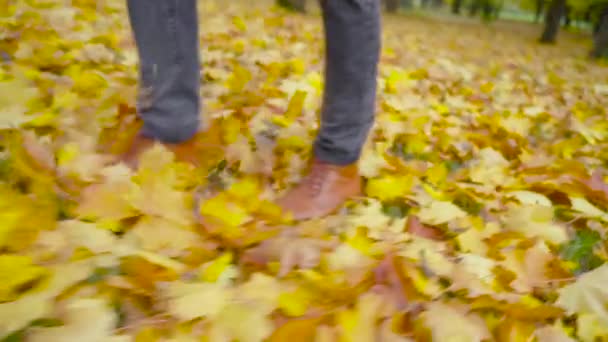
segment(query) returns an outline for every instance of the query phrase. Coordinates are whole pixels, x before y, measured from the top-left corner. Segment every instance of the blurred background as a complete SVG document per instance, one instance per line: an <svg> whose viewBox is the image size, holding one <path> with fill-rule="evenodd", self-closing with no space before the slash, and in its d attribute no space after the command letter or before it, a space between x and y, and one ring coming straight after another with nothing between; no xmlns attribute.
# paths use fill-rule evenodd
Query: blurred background
<svg viewBox="0 0 608 342"><path fill-rule="evenodd" d="M487 23L501 20L516 23L527 24L532 23L542 27L539 33L539 41L543 43L555 43L560 30L581 33L591 37L594 43L589 53L594 58L604 57L608 55L608 1L604 0L382 0L386 13L397 14L414 14L432 16L445 19L478 20ZM318 11L318 3L313 0L276 0L277 5L297 12Z"/></svg>

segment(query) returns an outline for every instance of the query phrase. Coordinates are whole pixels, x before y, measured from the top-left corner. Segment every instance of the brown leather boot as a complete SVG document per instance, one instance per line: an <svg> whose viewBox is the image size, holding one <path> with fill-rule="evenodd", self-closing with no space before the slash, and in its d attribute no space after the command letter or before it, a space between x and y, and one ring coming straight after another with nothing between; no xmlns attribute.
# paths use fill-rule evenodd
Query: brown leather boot
<svg viewBox="0 0 608 342"><path fill-rule="evenodd" d="M210 163L220 158L223 153L221 146L214 144L206 144L201 140L198 135L185 142L176 144L162 143L166 148L174 153L176 161L188 163L196 167L202 167L206 164ZM120 160L132 168L137 168L140 156L148 149L154 146L157 141L137 133L128 150L120 156Z"/></svg>
<svg viewBox="0 0 608 342"><path fill-rule="evenodd" d="M337 209L348 199L361 193L361 180L356 163L346 166L333 165L314 158L310 172L300 183L277 202L285 211L290 213L295 220L302 220L323 217L333 212Z"/></svg>

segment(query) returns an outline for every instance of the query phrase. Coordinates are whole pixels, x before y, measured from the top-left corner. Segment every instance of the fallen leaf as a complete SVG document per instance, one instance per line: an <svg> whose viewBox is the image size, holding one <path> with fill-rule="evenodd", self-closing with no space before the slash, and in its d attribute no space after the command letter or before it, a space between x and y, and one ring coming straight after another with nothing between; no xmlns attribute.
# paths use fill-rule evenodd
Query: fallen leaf
<svg viewBox="0 0 608 342"><path fill-rule="evenodd" d="M317 325L320 323L321 318L317 317L291 320L279 327L270 337L268 341L271 342L280 342L288 340L294 342L305 342L314 340Z"/></svg>
<svg viewBox="0 0 608 342"><path fill-rule="evenodd" d="M118 318L113 310L101 299L79 299L67 304L63 316L64 325L59 327L41 328L34 328L28 336L28 340L39 342L63 342L80 341L103 342L107 341L116 342L130 341L129 336L115 336L113 332L118 320ZM96 322L92 326L91 322Z"/></svg>
<svg viewBox="0 0 608 342"><path fill-rule="evenodd" d="M450 202L442 201L432 201L429 205L422 208L418 214L421 222L432 225L437 225L447 223L457 219L466 217L467 214L461 209L457 206Z"/></svg>
<svg viewBox="0 0 608 342"><path fill-rule="evenodd" d="M377 198L381 200L388 200L405 197L414 184L414 179L411 175L399 176L389 175L368 180L365 191L368 196Z"/></svg>
<svg viewBox="0 0 608 342"><path fill-rule="evenodd" d="M608 279L608 265L605 264L597 268L580 276L574 283L567 285L558 291L559 295L556 304L565 309L571 314L593 314L598 320L604 324L608 324L608 312L605 307L605 304L608 299L608 291L603 285Z"/></svg>
<svg viewBox="0 0 608 342"><path fill-rule="evenodd" d="M538 338L539 342L574 342L575 340L571 338L561 329L554 326L546 326L536 330L535 335Z"/></svg>
<svg viewBox="0 0 608 342"><path fill-rule="evenodd" d="M473 313L467 313L466 309L456 306L434 302L429 305L427 310L421 314L421 318L425 324L431 331L433 339L441 341L481 341L490 338L490 334L485 325L480 317ZM451 322L448 324L445 322Z"/></svg>
<svg viewBox="0 0 608 342"><path fill-rule="evenodd" d="M407 219L405 229L405 231L418 236L430 239L437 240L441 240L442 236L440 232L436 229L423 225L418 218L414 215L410 215Z"/></svg>
<svg viewBox="0 0 608 342"><path fill-rule="evenodd" d="M553 217L553 208L540 205L529 205L527 206L512 206L506 214L504 219L507 228L511 230L519 232L530 237L539 237L550 243L557 244L564 243L567 239L567 235L564 227L554 222Z"/></svg>
<svg viewBox="0 0 608 342"><path fill-rule="evenodd" d="M191 320L202 317L216 317L229 303L231 296L230 291L218 284L210 283L194 283L172 282L167 289L168 303L168 311L177 318L181 320Z"/></svg>

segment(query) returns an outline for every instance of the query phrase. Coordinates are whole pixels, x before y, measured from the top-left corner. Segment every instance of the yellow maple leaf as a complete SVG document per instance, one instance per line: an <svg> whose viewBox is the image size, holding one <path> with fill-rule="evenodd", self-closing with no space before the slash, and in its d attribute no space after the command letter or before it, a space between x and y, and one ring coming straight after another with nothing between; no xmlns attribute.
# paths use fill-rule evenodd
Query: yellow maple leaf
<svg viewBox="0 0 608 342"><path fill-rule="evenodd" d="M252 78L251 72L246 68L238 64L234 65L234 69L232 74L225 84L227 88L234 92L239 92L243 90Z"/></svg>
<svg viewBox="0 0 608 342"><path fill-rule="evenodd" d="M390 222L390 217L384 214L381 202L376 200L368 200L365 204L357 205L353 211L353 215L349 216L347 220L348 224L354 229L361 227L366 227L371 232L370 236L374 234L377 230L382 230L388 227Z"/></svg>
<svg viewBox="0 0 608 342"><path fill-rule="evenodd" d="M29 207L27 201L19 194L8 187L0 184L0 246L6 246L10 241L10 237L12 232L19 227L20 223L29 213Z"/></svg>
<svg viewBox="0 0 608 342"><path fill-rule="evenodd" d="M463 233L459 234L456 238L460 248L464 252L471 252L480 255L485 255L489 247L483 240L487 238L500 231L500 227L496 222L491 222L487 224L483 224L479 227L475 226L471 227Z"/></svg>
<svg viewBox="0 0 608 342"><path fill-rule="evenodd" d="M572 205L572 209L581 213L591 218L598 218L604 222L608 222L608 214L602 210L598 208L585 199L586 198L570 196L570 201Z"/></svg>
<svg viewBox="0 0 608 342"><path fill-rule="evenodd" d="M580 276L574 283L567 285L558 291L559 295L556 304L565 309L571 314L593 314L603 324L608 326L608 311L605 304L608 303L608 289L605 285L608 281L608 263L597 268Z"/></svg>
<svg viewBox="0 0 608 342"><path fill-rule="evenodd" d="M128 336L117 336L113 334L118 318L115 312L101 299L76 299L66 304L63 318L64 325L58 327L38 328L33 328L28 335L28 340L35 342L78 342L82 341L101 342L126 342L131 340Z"/></svg>
<svg viewBox="0 0 608 342"><path fill-rule="evenodd" d="M406 85L410 82L409 76L409 72L401 68L392 67L388 73L385 79L385 85L387 93L396 93L399 88Z"/></svg>
<svg viewBox="0 0 608 342"><path fill-rule="evenodd" d="M340 311L337 318L340 329L340 342L357 342L374 341L376 332L376 320L380 314L380 309L384 303L381 297L372 293L368 293L359 297L355 309Z"/></svg>
<svg viewBox="0 0 608 342"><path fill-rule="evenodd" d="M495 260L483 256L472 254L460 254L461 264L465 270L475 275L482 282L489 285L494 281L495 277L492 269L496 266Z"/></svg>
<svg viewBox="0 0 608 342"><path fill-rule="evenodd" d="M497 336L497 340L501 342L505 341L514 342L525 342L531 340L535 329L535 325L529 322L516 320L503 320L498 323L495 334Z"/></svg>
<svg viewBox="0 0 608 342"><path fill-rule="evenodd" d="M47 316L51 313L53 304L46 295L36 294L34 295L29 295L12 302L4 303L0 304L0 338L4 338L14 332L26 327L31 322L37 319Z"/></svg>
<svg viewBox="0 0 608 342"><path fill-rule="evenodd" d="M238 271L234 265L232 264L233 260L233 256L231 252L226 252L215 259L203 265L200 275L201 280L208 282L222 282L231 280L238 275Z"/></svg>
<svg viewBox="0 0 608 342"><path fill-rule="evenodd" d="M405 197L413 186L414 182L413 176L409 175L386 175L368 180L366 187L366 194L371 197L375 197L383 201L388 200Z"/></svg>
<svg viewBox="0 0 608 342"><path fill-rule="evenodd" d="M169 301L169 306L168 310L172 315L181 320L186 321L202 317L216 317L223 309L228 304L231 297L231 292L220 284L212 283L186 283L178 281L170 284L167 290L167 294Z"/></svg>
<svg viewBox="0 0 608 342"><path fill-rule="evenodd" d="M521 204L538 205L542 205L550 207L552 206L552 202L545 196L535 192L522 190L520 191L513 191L508 193L508 195L513 197L518 200Z"/></svg>
<svg viewBox="0 0 608 342"><path fill-rule="evenodd" d="M87 138L83 138L83 140L70 142L62 146L57 153L57 164L60 174L78 179L87 182L92 182L100 178L100 172L110 162L111 158L106 155L100 154L95 151L96 147L91 139Z"/></svg>
<svg viewBox="0 0 608 342"><path fill-rule="evenodd" d="M128 255L132 255L140 257L151 263L173 271L177 273L180 273L184 271L186 267L183 263L170 258L163 255L150 252L142 250L138 250L125 246L124 256Z"/></svg>
<svg viewBox="0 0 608 342"><path fill-rule="evenodd" d="M361 253L368 256L373 256L375 251L373 249L374 241L368 237L364 229L358 229L355 233L349 236L345 241L346 244L353 248L357 250Z"/></svg>
<svg viewBox="0 0 608 342"><path fill-rule="evenodd" d="M501 117L500 124L506 131L514 133L523 137L529 136L529 133L533 126L533 122L528 118L524 116L512 115L505 117Z"/></svg>
<svg viewBox="0 0 608 342"><path fill-rule="evenodd" d="M261 342L266 340L271 334L273 330L273 325L266 313L257 309L255 305L250 305L246 303L230 303L221 311L213 322L210 335L229 337L228 341L235 340L245 342Z"/></svg>
<svg viewBox="0 0 608 342"><path fill-rule="evenodd" d="M546 245L541 241L536 244L531 248L524 251L517 249L503 252L505 259L500 263L506 268L510 270L515 274L515 278L510 284L515 290L523 293L530 292L537 287L543 287L547 281L547 277L545 273L547 264L554 258Z"/></svg>
<svg viewBox="0 0 608 342"><path fill-rule="evenodd" d="M411 240L400 249L399 254L400 255L415 261L422 263L432 271L436 273L436 274L448 276L452 272L453 264L444 254L446 247L444 243L435 241L421 237L413 236Z"/></svg>
<svg viewBox="0 0 608 342"><path fill-rule="evenodd" d="M326 258L329 268L334 271L341 270L345 270L355 268L364 268L372 264L372 260L366 253L370 253L369 250L372 247L363 248L356 246L360 248L353 247L351 242L349 243L341 244L332 252ZM365 250L362 253L361 249Z"/></svg>
<svg viewBox="0 0 608 342"><path fill-rule="evenodd" d="M72 89L76 92L88 97L92 97L99 93L99 91L104 89L108 86L109 82L107 76L101 72L88 70L82 70L82 66L76 66L66 72L67 75L71 76L74 82Z"/></svg>
<svg viewBox="0 0 608 342"><path fill-rule="evenodd" d="M75 247L84 247L96 254L110 252L112 252L117 245L118 240L114 234L107 230L99 228L97 224L83 222L75 220L65 220L60 223L58 229L65 237L69 244Z"/></svg>
<svg viewBox="0 0 608 342"><path fill-rule="evenodd" d="M200 241L200 237L186 226L180 224L160 217L145 216L138 221L124 236L123 240L134 240L139 247L145 250L153 252L162 252L168 255L176 256L193 247Z"/></svg>
<svg viewBox="0 0 608 342"><path fill-rule="evenodd" d="M0 255L0 301L9 301L15 299L19 294L19 287L35 281L46 275L45 269L39 266L33 264L31 258L24 256L7 254L9 255Z"/></svg>
<svg viewBox="0 0 608 342"><path fill-rule="evenodd" d="M203 202L200 207L200 215L207 216L216 219L230 228L236 228L246 223L251 220L251 217L246 209L239 204L229 200L224 194L220 194Z"/></svg>
<svg viewBox="0 0 608 342"><path fill-rule="evenodd" d="M281 293L278 299L278 306L286 315L294 317L300 316L305 314L314 298L312 293L304 287L298 287L293 291L285 292Z"/></svg>
<svg viewBox="0 0 608 342"><path fill-rule="evenodd" d="M595 316L595 314L586 313L578 315L577 320L577 336L580 337L583 342L594 342L608 337L608 326Z"/></svg>
<svg viewBox="0 0 608 342"><path fill-rule="evenodd" d="M261 312L269 314L279 305L279 299L282 292L282 284L275 278L262 273L256 272L244 283L239 286L236 292L237 300L248 301L246 302L255 303L256 308Z"/></svg>
<svg viewBox="0 0 608 342"><path fill-rule="evenodd" d="M26 103L34 97L37 96L38 90L28 85L26 81L21 79L15 79L13 80L0 80L0 130L18 128L23 124L31 120L34 116L28 116Z"/></svg>
<svg viewBox="0 0 608 342"><path fill-rule="evenodd" d="M565 242L568 238L564 227L558 224L553 222L553 208L542 205L528 205L524 206L511 206L503 218L507 229L519 232L530 237L539 237L550 243L559 244Z"/></svg>
<svg viewBox="0 0 608 342"><path fill-rule="evenodd" d="M128 200L132 207L147 215L161 217L183 225L193 224L194 218L191 207L192 203L192 198L190 194L176 189L177 175L171 164L169 164L160 171L154 171L151 169L141 168L138 177L138 185L132 187L128 195ZM142 159L147 156L145 154Z"/></svg>
<svg viewBox="0 0 608 342"><path fill-rule="evenodd" d="M491 148L485 148L479 151L479 154L469 169L469 176L473 182L495 186L502 186L510 184L513 180L508 171L509 163L502 155L501 153Z"/></svg>
<svg viewBox="0 0 608 342"><path fill-rule="evenodd" d="M84 189L81 194L81 199L76 210L79 217L85 219L94 220L98 219L108 221L118 221L128 217L134 216L136 212L130 204L127 195L134 186L128 178L126 179L114 179L103 183L93 184Z"/></svg>
<svg viewBox="0 0 608 342"><path fill-rule="evenodd" d="M463 342L483 341L491 336L485 324L481 318L473 313L467 313L466 309L453 305L437 302L433 302L429 304L427 311L423 312L421 316L426 325L431 331L433 340L438 341Z"/></svg>
<svg viewBox="0 0 608 342"><path fill-rule="evenodd" d="M575 340L569 337L563 329L559 327L555 326L545 326L540 328L535 331L535 335L538 339L539 342L574 342Z"/></svg>
<svg viewBox="0 0 608 342"><path fill-rule="evenodd" d="M298 342L308 342L306 341L325 342L315 338L316 328L321 319L316 317L312 318L296 319L288 321L288 322L280 326L272 335L267 342L281 342L285 341Z"/></svg>
<svg viewBox="0 0 608 342"><path fill-rule="evenodd" d="M462 262L455 265L450 278L452 282L449 288L453 290L466 290L469 296L473 297L485 294L489 294L493 292L492 286L495 280L491 269L494 265L493 261L487 260L475 255L462 255ZM468 256L468 260L464 259ZM479 276L480 272L483 276Z"/></svg>
<svg viewBox="0 0 608 342"><path fill-rule="evenodd" d="M294 122L284 129L283 129L278 132L277 145L283 148L293 150L302 149L306 148L311 145L312 140L307 127L299 122Z"/></svg>
<svg viewBox="0 0 608 342"><path fill-rule="evenodd" d="M71 286L87 278L93 270L93 264L88 260L85 260L76 262L58 265L47 269L50 276L48 282L45 282L33 291L14 301L5 303L0 303L0 339L8 335L27 326L32 321L49 315L52 309L52 300L66 289Z"/></svg>
<svg viewBox="0 0 608 342"><path fill-rule="evenodd" d="M361 157L358 163L359 167L360 174L365 177L370 178L379 176L382 169L388 169L390 166L386 160L383 155L383 144L376 143L373 148L365 148L362 153Z"/></svg>
<svg viewBox="0 0 608 342"><path fill-rule="evenodd" d="M467 213L465 212L457 206L450 202L433 200L429 205L423 206L418 214L418 216L423 223L434 225L442 224L447 223L454 220L466 217Z"/></svg>
<svg viewBox="0 0 608 342"><path fill-rule="evenodd" d="M426 175L428 182L435 185L439 185L445 182L447 176L449 172L449 171L446 166L445 163L437 163L434 165L426 171Z"/></svg>

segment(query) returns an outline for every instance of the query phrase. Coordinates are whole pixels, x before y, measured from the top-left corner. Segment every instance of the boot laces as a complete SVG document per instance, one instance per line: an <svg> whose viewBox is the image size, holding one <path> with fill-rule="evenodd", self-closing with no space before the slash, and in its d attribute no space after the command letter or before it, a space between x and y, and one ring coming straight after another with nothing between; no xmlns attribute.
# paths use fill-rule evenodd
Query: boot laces
<svg viewBox="0 0 608 342"><path fill-rule="evenodd" d="M326 179L331 169L331 165L324 163L315 163L312 167L310 174L304 179L303 184L308 189L311 196L316 196L320 193L322 189Z"/></svg>

